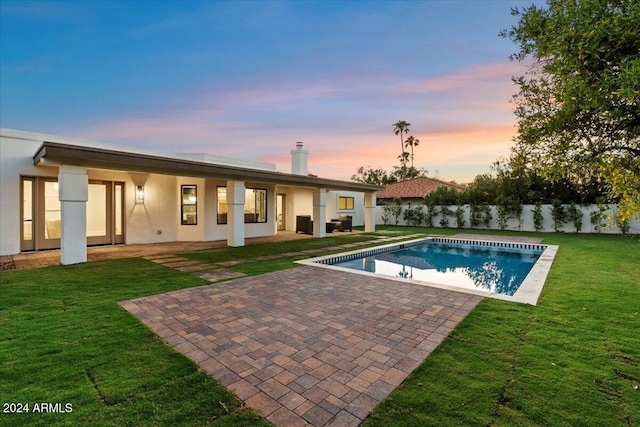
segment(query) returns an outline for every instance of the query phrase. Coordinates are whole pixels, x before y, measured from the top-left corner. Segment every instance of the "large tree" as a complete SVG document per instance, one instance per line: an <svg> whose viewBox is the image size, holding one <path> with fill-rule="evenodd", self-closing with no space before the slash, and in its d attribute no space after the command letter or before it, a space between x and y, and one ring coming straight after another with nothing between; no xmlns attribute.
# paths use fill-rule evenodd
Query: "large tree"
<svg viewBox="0 0 640 427"><path fill-rule="evenodd" d="M531 166L552 178L569 174L579 178L597 172L611 185L612 195L621 200L620 213L624 220L640 214L640 0L547 0L546 7L532 6L512 11L519 19L518 24L501 34L515 42L519 49L510 59L530 63L525 75L513 78L520 92L514 96L515 112L518 119L519 134L513 151L525 157Z"/></svg>

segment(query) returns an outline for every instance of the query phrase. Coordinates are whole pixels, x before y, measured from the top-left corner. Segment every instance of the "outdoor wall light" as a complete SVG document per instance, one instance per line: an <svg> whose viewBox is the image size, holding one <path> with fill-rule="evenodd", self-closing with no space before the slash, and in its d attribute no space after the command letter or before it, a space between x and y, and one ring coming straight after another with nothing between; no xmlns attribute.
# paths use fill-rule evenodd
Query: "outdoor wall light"
<svg viewBox="0 0 640 427"><path fill-rule="evenodd" d="M144 188L142 185L138 185L136 188L136 203L144 203L144 197L145 195Z"/></svg>

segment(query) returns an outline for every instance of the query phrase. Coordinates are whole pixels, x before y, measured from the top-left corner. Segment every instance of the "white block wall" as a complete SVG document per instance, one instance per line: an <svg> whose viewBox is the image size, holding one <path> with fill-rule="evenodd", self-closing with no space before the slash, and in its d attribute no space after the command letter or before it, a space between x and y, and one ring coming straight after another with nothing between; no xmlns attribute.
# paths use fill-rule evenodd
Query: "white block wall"
<svg viewBox="0 0 640 427"><path fill-rule="evenodd" d="M523 205L520 224L516 219L509 219L505 230L524 231L535 231L532 211L536 205ZM585 233L597 233L597 231L591 222L591 213L598 210L598 205L588 205L584 206L578 205L578 207L583 213L582 227L580 232ZM600 232L604 234L621 234L621 230L615 225L614 218L616 210L616 205L607 205L607 211L604 215L609 217L604 222L604 226ZM543 225L541 232L555 232L551 212L552 205L548 204L542 205ZM481 225L472 228L481 229L499 230L497 210L495 206L490 206L492 219L488 227ZM629 222L630 227L629 234L640 234L640 218ZM463 228L471 228L470 221L470 205L463 205L465 222ZM381 225L385 224L382 218L383 212L383 206L376 206L376 224ZM577 232L574 225L571 221L567 221L560 229L560 231L569 232ZM432 227L441 228L440 221L442 217L439 213L434 218ZM451 215L448 219L449 223L449 228L457 228L455 216ZM398 225L407 225L401 212L399 216ZM386 225L394 225L395 221L394 217L391 215ZM453 205L448 208L454 212L458 209L458 205ZM409 206L403 204L403 212ZM422 208L426 215L426 207L422 206ZM564 205L567 210L569 205ZM417 205L413 204L412 207Z"/></svg>

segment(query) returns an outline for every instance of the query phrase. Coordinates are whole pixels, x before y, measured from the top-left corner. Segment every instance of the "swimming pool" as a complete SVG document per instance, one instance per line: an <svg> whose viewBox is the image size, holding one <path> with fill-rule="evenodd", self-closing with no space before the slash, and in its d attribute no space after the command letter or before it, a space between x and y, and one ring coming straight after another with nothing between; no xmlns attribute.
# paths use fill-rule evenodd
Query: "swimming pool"
<svg viewBox="0 0 640 427"><path fill-rule="evenodd" d="M496 298L533 304L536 303L556 252L558 246L524 243L442 238L429 238L312 259L302 263L350 271L354 273L388 277L397 280L473 293Z"/></svg>

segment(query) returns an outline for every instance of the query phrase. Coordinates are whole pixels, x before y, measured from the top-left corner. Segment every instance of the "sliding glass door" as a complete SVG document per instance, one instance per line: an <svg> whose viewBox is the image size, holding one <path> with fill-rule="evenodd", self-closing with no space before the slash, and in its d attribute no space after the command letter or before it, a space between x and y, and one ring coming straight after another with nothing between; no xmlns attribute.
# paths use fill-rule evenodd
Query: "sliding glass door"
<svg viewBox="0 0 640 427"><path fill-rule="evenodd" d="M22 177L21 186L22 203L21 212L22 219L21 232L21 250L26 251L32 250L55 249L60 247L61 225L61 205L59 199L59 191L57 179L51 178ZM124 194L124 183L105 181L90 181L88 185L88 199L86 205L86 223L87 245L99 245L124 243L124 227L123 216Z"/></svg>
<svg viewBox="0 0 640 427"><path fill-rule="evenodd" d="M36 178L36 189L37 189L35 225L36 247L37 250L46 249L60 248L61 224L61 204L59 200L59 185L56 179L40 178Z"/></svg>
<svg viewBox="0 0 640 427"><path fill-rule="evenodd" d="M23 178L21 184L21 198L22 202L21 211L21 251L26 251L35 250L35 232L34 228L35 206L35 178Z"/></svg>
<svg viewBox="0 0 640 427"><path fill-rule="evenodd" d="M115 183L107 181L90 181L88 188L88 198L86 206L86 221L87 245L100 245L120 243L124 243L123 216L123 183Z"/></svg>
<svg viewBox="0 0 640 427"><path fill-rule="evenodd" d="M113 204L111 214L113 219L112 236L112 244L124 244L124 223L123 219L124 207L124 183L116 182L113 185Z"/></svg>

